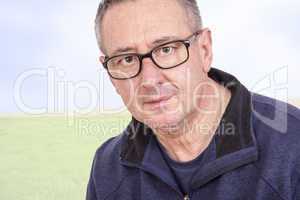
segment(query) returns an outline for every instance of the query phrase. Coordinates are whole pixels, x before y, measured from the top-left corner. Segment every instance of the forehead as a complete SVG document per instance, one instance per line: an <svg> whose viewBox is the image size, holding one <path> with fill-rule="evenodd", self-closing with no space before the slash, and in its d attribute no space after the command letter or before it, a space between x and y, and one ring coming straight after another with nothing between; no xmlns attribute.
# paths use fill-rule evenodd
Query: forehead
<svg viewBox="0 0 300 200"><path fill-rule="evenodd" d="M128 1L117 4L108 9L108 10L104 16L101 26L102 43L105 49L108 54L118 48L129 47L127 46L138 48L142 46L152 47L151 46L152 41L165 37L173 36L184 37L191 33L190 32L187 16L184 8L175 0L139 0L135 1Z"/></svg>

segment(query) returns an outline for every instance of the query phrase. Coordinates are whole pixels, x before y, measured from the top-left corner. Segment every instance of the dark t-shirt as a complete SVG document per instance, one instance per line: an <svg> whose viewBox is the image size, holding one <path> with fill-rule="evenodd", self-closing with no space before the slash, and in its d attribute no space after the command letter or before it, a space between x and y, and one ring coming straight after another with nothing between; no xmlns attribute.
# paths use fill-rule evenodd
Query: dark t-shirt
<svg viewBox="0 0 300 200"><path fill-rule="evenodd" d="M173 173L173 174L178 186L183 194L187 194L190 193L192 179L195 173L196 172L201 169L202 166L207 162L213 159L213 157L215 154L215 146L214 137L211 142L207 148L199 155L194 159L190 161L186 162L179 162L174 160L170 158L165 149L156 138L157 143L162 154L165 160Z"/></svg>

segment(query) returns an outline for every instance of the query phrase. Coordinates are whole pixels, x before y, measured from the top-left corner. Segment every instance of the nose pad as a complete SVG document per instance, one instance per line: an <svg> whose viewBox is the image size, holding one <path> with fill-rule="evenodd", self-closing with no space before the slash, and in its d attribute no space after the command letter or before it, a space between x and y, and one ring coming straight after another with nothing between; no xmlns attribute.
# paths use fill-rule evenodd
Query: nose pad
<svg viewBox="0 0 300 200"><path fill-rule="evenodd" d="M150 83L154 84L159 83L162 77L162 73L160 68L158 68L152 60L152 59L148 57L149 58L144 58L142 62L142 67L141 76L143 80L143 83Z"/></svg>
<svg viewBox="0 0 300 200"><path fill-rule="evenodd" d="M142 61L142 72L141 70L142 75L144 78L151 77L155 78L159 77L160 73L161 75L161 70L157 67L151 58L144 58Z"/></svg>

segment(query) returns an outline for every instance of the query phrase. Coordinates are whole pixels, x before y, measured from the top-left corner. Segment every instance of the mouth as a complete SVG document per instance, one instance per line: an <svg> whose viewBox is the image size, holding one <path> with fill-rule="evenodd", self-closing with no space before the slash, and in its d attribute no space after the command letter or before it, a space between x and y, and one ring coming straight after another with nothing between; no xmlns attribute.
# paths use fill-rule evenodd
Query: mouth
<svg viewBox="0 0 300 200"><path fill-rule="evenodd" d="M160 108L168 103L168 101L174 96L172 95L168 96L161 96L157 98L154 98L145 100L143 104L145 109L149 109L152 110Z"/></svg>

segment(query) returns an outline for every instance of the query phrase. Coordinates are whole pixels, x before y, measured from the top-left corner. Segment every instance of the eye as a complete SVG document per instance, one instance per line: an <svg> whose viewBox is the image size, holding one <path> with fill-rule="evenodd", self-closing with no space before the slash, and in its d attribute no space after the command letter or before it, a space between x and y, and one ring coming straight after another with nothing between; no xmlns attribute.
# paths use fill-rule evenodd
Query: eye
<svg viewBox="0 0 300 200"><path fill-rule="evenodd" d="M130 63L133 61L133 57L131 56L125 56L127 57L123 58L123 62Z"/></svg>
<svg viewBox="0 0 300 200"><path fill-rule="evenodd" d="M118 62L119 64L124 65L129 65L134 64L136 60L134 56L125 56L121 58L120 58Z"/></svg>
<svg viewBox="0 0 300 200"><path fill-rule="evenodd" d="M163 54L171 54L173 52L174 48L169 46L164 46L166 47L162 47L160 50L160 53Z"/></svg>

